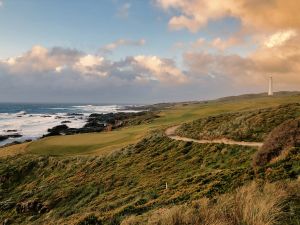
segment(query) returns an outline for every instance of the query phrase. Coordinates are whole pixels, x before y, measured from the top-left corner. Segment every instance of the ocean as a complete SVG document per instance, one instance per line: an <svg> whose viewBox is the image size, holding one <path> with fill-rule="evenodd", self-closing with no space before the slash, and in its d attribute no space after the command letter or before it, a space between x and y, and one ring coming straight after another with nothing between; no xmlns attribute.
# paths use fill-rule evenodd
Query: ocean
<svg viewBox="0 0 300 225"><path fill-rule="evenodd" d="M0 146L6 145L15 141L35 140L46 134L48 129L61 124L65 123L72 128L80 128L85 124L87 119L90 114L95 113L138 112L137 111L127 109L133 105L112 105L108 104L96 105L66 104L26 104L4 103L0 103L0 135L13 135L18 134L22 137L11 137L8 139L0 141Z"/></svg>

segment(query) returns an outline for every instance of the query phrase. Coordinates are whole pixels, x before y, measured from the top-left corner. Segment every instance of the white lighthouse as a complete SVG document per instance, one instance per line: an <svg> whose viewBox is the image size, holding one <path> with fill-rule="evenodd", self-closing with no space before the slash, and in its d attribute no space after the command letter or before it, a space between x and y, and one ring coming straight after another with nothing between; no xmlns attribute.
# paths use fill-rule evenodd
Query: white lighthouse
<svg viewBox="0 0 300 225"><path fill-rule="evenodd" d="M269 79L269 89L268 94L269 96L273 96L273 83L272 76L270 76Z"/></svg>

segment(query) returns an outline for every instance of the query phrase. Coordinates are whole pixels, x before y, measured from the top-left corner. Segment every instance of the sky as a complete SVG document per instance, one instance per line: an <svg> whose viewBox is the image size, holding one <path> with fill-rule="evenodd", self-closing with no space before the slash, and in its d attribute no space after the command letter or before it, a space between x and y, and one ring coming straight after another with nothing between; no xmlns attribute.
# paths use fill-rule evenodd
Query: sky
<svg viewBox="0 0 300 225"><path fill-rule="evenodd" d="M273 77L275 90L300 90L300 17L298 12L299 4L298 0L230 0L224 1L216 0L64 0L0 0L0 102L54 102L99 103L147 103L212 99L219 97L247 93L266 92L269 76Z"/></svg>

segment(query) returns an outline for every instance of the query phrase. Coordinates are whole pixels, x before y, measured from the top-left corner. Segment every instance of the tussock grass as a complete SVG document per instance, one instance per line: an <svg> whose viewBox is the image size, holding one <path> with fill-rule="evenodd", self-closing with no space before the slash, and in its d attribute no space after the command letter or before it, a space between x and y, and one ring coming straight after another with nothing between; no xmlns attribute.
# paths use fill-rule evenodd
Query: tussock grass
<svg viewBox="0 0 300 225"><path fill-rule="evenodd" d="M262 186L254 182L249 184L238 189L232 193L223 195L216 199L210 200L206 198L188 204L176 206L169 208L165 208L154 211L146 218L132 216L122 222L122 225L136 225L140 224L157 225L254 225L299 224L300 220L299 213L295 216L295 210L298 210L300 198L299 191L300 187L299 182L295 182L287 184L279 183L267 183ZM291 205L291 201L295 203Z"/></svg>

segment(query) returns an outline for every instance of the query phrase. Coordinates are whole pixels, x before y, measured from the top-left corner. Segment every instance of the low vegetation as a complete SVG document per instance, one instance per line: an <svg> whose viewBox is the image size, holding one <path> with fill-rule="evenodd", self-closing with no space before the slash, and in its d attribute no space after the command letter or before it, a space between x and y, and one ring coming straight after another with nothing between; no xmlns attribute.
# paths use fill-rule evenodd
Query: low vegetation
<svg viewBox="0 0 300 225"><path fill-rule="evenodd" d="M177 131L177 135L198 139L207 139L226 138L238 141L263 141L270 131L285 121L290 119L294 119L300 116L300 103L294 103L292 104L287 104L269 108L248 111L246 112L241 112L227 113L214 116L209 116L205 118L199 119L192 122L183 124Z"/></svg>
<svg viewBox="0 0 300 225"><path fill-rule="evenodd" d="M160 113L158 118L119 129L109 132L51 137L16 147L12 146L0 150L0 222L7 224L70 224L127 225L131 224L170 225L218 225L240 224L255 225L300 224L299 176L300 172L300 148L298 144L295 119L299 112L298 96L294 97L262 98L254 100L227 102L198 103L178 105ZM253 147L221 144L202 144L172 140L163 133L166 127L199 118L206 120L208 115L215 118L222 130L224 126L229 128L227 135L232 138L236 134L232 124L239 120L243 129L239 132L248 140L260 140L268 136L262 149ZM246 135L249 131L244 121L255 131L252 137ZM284 124L273 130L279 121ZM267 105L273 107L265 109L260 108ZM283 101L293 103L282 105ZM204 125L212 132L210 126Z"/></svg>
<svg viewBox="0 0 300 225"><path fill-rule="evenodd" d="M291 164L292 159L288 167L284 159L273 166L272 171L262 170L256 175L251 166L253 154L256 152L256 148L222 144L201 144L180 142L171 140L162 134L153 134L134 145L106 157L89 157L85 156L75 157L59 157L24 155L0 159L0 178L1 182L0 191L0 220L9 219L18 224L55 224L64 222L68 224L78 223L93 214L97 219L105 224L119 224L126 216L141 214L160 208L192 201L203 197L212 198L218 195L231 192L238 187L249 182L257 177L262 180L273 182L283 179L287 180L296 179L299 174L295 174L297 164ZM168 189L164 188L167 182ZM295 153L292 157L299 155ZM22 210L17 210L20 206Z"/></svg>
<svg viewBox="0 0 300 225"><path fill-rule="evenodd" d="M299 224L300 220L300 216L298 212L300 205L300 196L299 192L300 186L299 182L294 182L286 184L280 182L271 184L260 185L253 182L236 190L232 193L225 194L213 199L204 198L187 204L160 209L150 213L146 216L132 216L125 219L121 225L137 225L141 224L156 225L204 225L264 225L281 224L290 225Z"/></svg>

